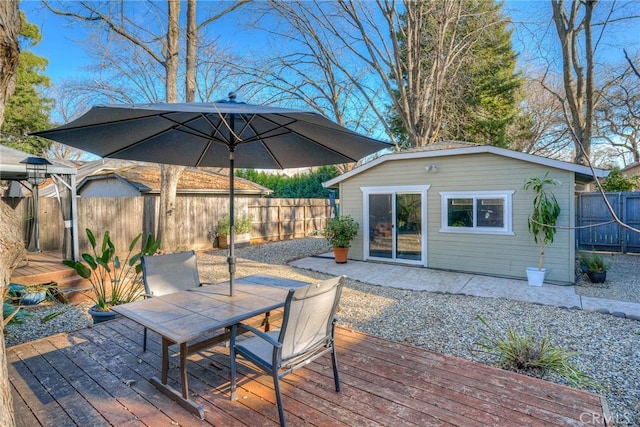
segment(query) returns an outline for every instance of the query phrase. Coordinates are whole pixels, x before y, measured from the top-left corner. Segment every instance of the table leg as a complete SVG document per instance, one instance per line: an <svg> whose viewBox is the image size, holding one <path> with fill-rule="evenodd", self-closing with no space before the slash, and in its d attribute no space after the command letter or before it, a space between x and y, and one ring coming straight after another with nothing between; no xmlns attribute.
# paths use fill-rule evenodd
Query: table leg
<svg viewBox="0 0 640 427"><path fill-rule="evenodd" d="M187 363L188 349L186 343L182 343L180 346L180 364L181 374L182 390L182 394L185 400L189 400L188 382L187 367Z"/></svg>
<svg viewBox="0 0 640 427"><path fill-rule="evenodd" d="M180 344L180 364L182 393L179 393L170 386L168 384L169 354L168 349L172 341L163 338L162 372L160 381L157 377L153 377L149 380L155 387L176 402L181 406L189 411L203 420L205 419L204 410L201 406L189 398L187 367L188 347L186 343Z"/></svg>
<svg viewBox="0 0 640 427"><path fill-rule="evenodd" d="M268 311L265 313L265 317L263 321L264 326L264 330L265 332L269 332L270 328L270 311Z"/></svg>
<svg viewBox="0 0 640 427"><path fill-rule="evenodd" d="M170 341L163 337L162 340L162 361L161 378L162 384L166 385L168 380L169 358L168 352Z"/></svg>

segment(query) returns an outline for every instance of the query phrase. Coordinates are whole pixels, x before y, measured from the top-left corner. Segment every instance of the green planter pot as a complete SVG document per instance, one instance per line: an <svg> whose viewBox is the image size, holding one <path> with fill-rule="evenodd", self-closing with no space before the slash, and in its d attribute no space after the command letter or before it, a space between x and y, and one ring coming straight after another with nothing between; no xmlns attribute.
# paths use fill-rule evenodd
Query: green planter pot
<svg viewBox="0 0 640 427"><path fill-rule="evenodd" d="M100 323L107 321L115 319L118 313L111 311L100 311L96 310L96 306L95 305L89 308L88 312L92 317L94 325Z"/></svg>
<svg viewBox="0 0 640 427"><path fill-rule="evenodd" d="M588 271L587 274L589 278L592 283L604 283L606 280L606 271L600 272L596 272Z"/></svg>

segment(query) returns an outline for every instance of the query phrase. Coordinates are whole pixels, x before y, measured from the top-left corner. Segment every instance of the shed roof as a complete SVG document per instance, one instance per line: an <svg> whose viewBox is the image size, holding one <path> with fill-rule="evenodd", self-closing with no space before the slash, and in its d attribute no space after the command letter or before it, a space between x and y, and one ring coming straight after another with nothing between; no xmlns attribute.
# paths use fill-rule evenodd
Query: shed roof
<svg viewBox="0 0 640 427"><path fill-rule="evenodd" d="M90 181L112 178L120 179L129 183L142 193L160 193L161 170L158 164L132 162L124 163L120 160L112 165L99 161L102 166L96 169L93 165L89 165L90 173L85 174L78 186L78 191ZM229 176L197 168L188 168L181 173L177 186L177 193L186 193L229 194ZM241 178L235 178L234 188L237 194L244 194L265 195L273 192L265 187Z"/></svg>
<svg viewBox="0 0 640 427"><path fill-rule="evenodd" d="M323 183L323 187L333 187L343 181L385 162L412 159L425 159L452 156L474 155L488 153L532 163L551 168L564 170L576 173L576 182L587 183L593 181L592 171L590 167L567 162L488 145L479 145L467 142L451 141L442 141L435 144L423 147L419 147L399 152L385 154L372 161L363 164L344 174ZM607 176L609 171L601 169L592 170L599 179Z"/></svg>

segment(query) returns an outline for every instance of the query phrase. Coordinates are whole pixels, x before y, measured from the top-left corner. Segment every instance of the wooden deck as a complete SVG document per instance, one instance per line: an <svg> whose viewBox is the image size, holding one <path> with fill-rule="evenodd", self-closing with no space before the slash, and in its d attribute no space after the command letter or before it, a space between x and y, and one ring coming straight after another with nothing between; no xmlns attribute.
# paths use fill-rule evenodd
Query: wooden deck
<svg viewBox="0 0 640 427"><path fill-rule="evenodd" d="M460 359L338 328L337 344L342 393L334 392L329 357L285 377L282 388L287 421L290 425L343 426L380 425L535 426L607 425L608 413L605 399L595 395ZM205 408L206 419L202 422L153 387L147 379L160 372L160 341L156 334L150 333L148 352L141 353L142 328L128 320L121 318L86 329L54 336L10 348L6 352L18 426L180 425L249 426L277 425L278 418L271 377L257 375L246 365L240 364L238 401L229 401L228 386L229 368L227 347L219 346L191 355L189 369L192 398ZM174 355L169 383L178 381L178 359Z"/></svg>
<svg viewBox="0 0 640 427"><path fill-rule="evenodd" d="M55 277L63 277L67 270L72 270L62 264L62 257L59 251L54 252L49 251L45 252L38 252L28 253L26 261L19 265L13 272L11 277L11 281L25 284L38 283L39 280L55 280Z"/></svg>
<svg viewBox="0 0 640 427"><path fill-rule="evenodd" d="M12 282L27 285L34 285L55 282L57 290L63 294L72 302L89 301L86 292L91 289L90 282L78 276L73 269L62 264L62 256L60 251L49 251L47 252L40 252L28 253L27 257L27 261L18 266L12 273L10 280Z"/></svg>

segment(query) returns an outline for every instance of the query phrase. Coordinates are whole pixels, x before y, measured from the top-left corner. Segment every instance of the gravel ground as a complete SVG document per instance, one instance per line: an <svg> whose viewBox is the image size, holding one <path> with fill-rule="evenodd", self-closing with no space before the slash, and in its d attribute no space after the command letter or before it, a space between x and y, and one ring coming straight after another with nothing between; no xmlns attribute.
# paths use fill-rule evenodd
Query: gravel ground
<svg viewBox="0 0 640 427"><path fill-rule="evenodd" d="M352 329L436 351L492 365L496 362L490 355L479 351L477 344L487 334L492 335L476 317L481 314L499 335L510 327L522 333L532 332L536 336L549 336L552 343L576 354L572 359L578 368L596 380L603 390L586 389L606 396L614 424L618 426L640 426L640 375L638 350L640 346L640 322L586 311L565 309L507 300L394 289L348 280L341 301L339 316L341 325ZM268 274L308 281L328 277L319 273L289 267L285 264L292 260L329 251L326 241L321 238L308 238L240 248L236 254L239 258L237 275ZM23 325L7 327L6 342L9 346L58 332L86 327L90 322L83 307L57 305L34 308L35 314ZM640 257L616 255L610 256L611 268L605 286L594 286L581 280L576 288L580 294L640 302L637 272ZM227 277L226 251L208 251L198 253L199 270L203 281L219 281ZM44 324L39 319L55 310L63 310L63 314ZM550 376L548 380L564 383L562 378Z"/></svg>
<svg viewBox="0 0 640 427"><path fill-rule="evenodd" d="M602 254L604 259L610 266L607 272L607 279L604 284L592 284L589 280L586 274L579 271L579 280L577 281L576 292L581 295L595 297L609 298L610 299L640 303L640 268L640 255L616 254Z"/></svg>

